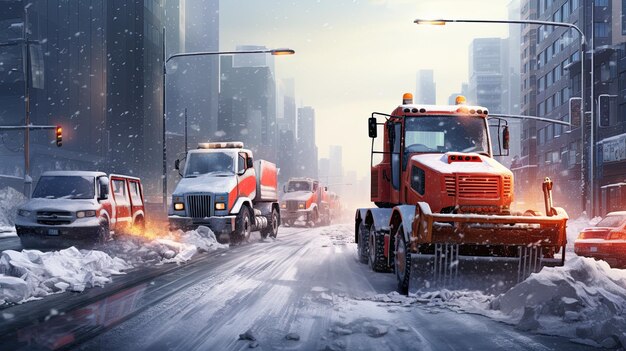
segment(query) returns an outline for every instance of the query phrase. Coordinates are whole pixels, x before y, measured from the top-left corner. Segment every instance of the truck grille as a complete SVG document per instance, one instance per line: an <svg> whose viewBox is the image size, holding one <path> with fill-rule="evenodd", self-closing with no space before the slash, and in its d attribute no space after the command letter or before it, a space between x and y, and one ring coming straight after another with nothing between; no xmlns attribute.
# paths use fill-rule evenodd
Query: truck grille
<svg viewBox="0 0 626 351"><path fill-rule="evenodd" d="M498 199L500 196L500 176L474 176L458 175L458 182L457 186L459 198L480 199Z"/></svg>
<svg viewBox="0 0 626 351"><path fill-rule="evenodd" d="M298 201L288 200L287 203L287 210L290 211L297 211L298 209Z"/></svg>
<svg viewBox="0 0 626 351"><path fill-rule="evenodd" d="M47 225L66 225L72 223L73 219L73 216L71 212L61 211L37 211L37 223Z"/></svg>
<svg viewBox="0 0 626 351"><path fill-rule="evenodd" d="M187 203L189 211L189 216L193 218L203 218L211 216L211 203L209 195L187 195Z"/></svg>
<svg viewBox="0 0 626 351"><path fill-rule="evenodd" d="M512 191L511 192L512 188L511 178L509 177L505 177L503 183L503 191L505 196L510 196Z"/></svg>
<svg viewBox="0 0 626 351"><path fill-rule="evenodd" d="M445 176L445 185L446 191L448 196L450 196L454 197L456 194L456 181L454 176Z"/></svg>

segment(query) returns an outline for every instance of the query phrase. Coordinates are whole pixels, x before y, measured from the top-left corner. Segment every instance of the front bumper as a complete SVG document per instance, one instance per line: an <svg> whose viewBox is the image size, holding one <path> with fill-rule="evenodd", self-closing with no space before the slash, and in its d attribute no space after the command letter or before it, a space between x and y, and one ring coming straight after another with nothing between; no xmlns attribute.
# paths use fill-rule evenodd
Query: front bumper
<svg viewBox="0 0 626 351"><path fill-rule="evenodd" d="M195 229L200 226L205 226L210 228L216 235L225 234L229 234L235 231L236 216L218 216L203 218L197 218L185 217L173 215L168 217L169 221L170 230L183 230L183 231Z"/></svg>
<svg viewBox="0 0 626 351"><path fill-rule="evenodd" d="M579 239L574 242L574 250L577 255L593 258L606 261L612 268L621 268L626 267L626 240L615 240L591 239Z"/></svg>
<svg viewBox="0 0 626 351"><path fill-rule="evenodd" d="M313 210L309 209L305 210L289 211L285 209L281 209L281 221L288 220L306 220L308 221L310 216Z"/></svg>
<svg viewBox="0 0 626 351"><path fill-rule="evenodd" d="M16 224L16 231L24 247L48 246L67 247L74 245L88 244L95 243L99 240L100 226L69 226L57 225L53 226L33 225L24 225Z"/></svg>

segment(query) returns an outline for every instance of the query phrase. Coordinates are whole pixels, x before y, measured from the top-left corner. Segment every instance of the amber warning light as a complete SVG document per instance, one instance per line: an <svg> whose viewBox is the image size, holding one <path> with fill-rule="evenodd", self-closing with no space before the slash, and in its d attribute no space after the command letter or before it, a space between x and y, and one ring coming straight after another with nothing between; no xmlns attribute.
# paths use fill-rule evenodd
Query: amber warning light
<svg viewBox="0 0 626 351"><path fill-rule="evenodd" d="M57 126L56 129L56 145L57 147L61 147L62 145L62 128L61 126Z"/></svg>

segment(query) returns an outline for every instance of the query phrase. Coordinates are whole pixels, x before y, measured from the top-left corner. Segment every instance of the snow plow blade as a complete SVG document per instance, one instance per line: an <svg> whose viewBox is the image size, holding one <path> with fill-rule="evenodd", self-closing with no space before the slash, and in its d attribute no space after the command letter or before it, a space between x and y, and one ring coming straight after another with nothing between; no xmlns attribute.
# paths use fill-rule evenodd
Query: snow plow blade
<svg viewBox="0 0 626 351"><path fill-rule="evenodd" d="M538 216L530 214L520 216L437 214L430 213L429 208L420 206L414 225L410 257L411 271L409 285L409 293L445 288L457 288L481 290L489 292L499 292L507 289L528 277L531 273L540 271L543 266L559 266L564 264L566 239L566 224L568 217L564 210L556 207L554 216Z"/></svg>

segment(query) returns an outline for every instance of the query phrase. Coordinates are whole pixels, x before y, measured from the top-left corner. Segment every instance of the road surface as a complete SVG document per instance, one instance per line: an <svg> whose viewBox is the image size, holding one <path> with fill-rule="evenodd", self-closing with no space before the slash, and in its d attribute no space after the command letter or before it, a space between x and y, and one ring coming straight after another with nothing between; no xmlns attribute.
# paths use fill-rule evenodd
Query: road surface
<svg viewBox="0 0 626 351"><path fill-rule="evenodd" d="M370 299L377 294L386 294L394 290L396 283L393 274L374 273L357 260L351 225L338 225L321 228L280 228L278 239L261 241L257 236L248 244L198 255L184 266L166 265L135 270L126 275L114 277L113 283L81 293L66 293L0 310L0 349L41 349L70 348L82 350L245 350L251 348L262 350L480 350L494 349L527 350L588 349L563 338L527 333L479 315L460 313L424 304L380 303ZM242 341L239 334L248 333Z"/></svg>

